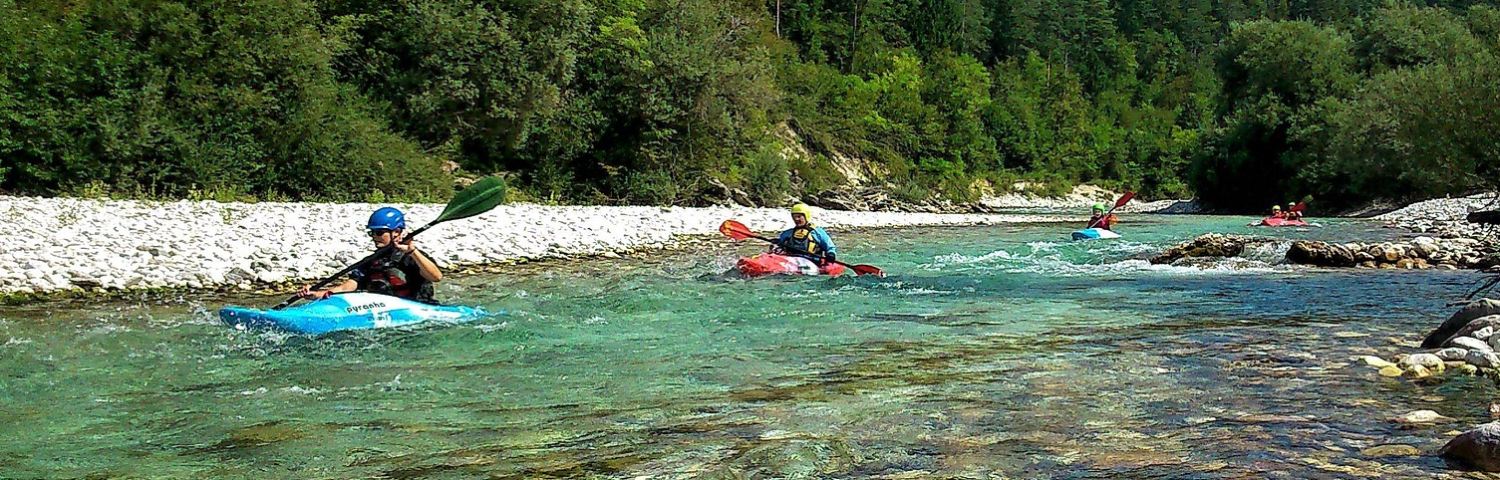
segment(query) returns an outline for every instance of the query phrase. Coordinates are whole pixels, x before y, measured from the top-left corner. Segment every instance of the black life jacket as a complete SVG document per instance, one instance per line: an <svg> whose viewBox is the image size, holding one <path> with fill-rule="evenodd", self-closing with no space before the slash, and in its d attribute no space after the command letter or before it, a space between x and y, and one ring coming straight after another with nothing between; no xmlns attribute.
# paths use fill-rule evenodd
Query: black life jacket
<svg viewBox="0 0 1500 480"><path fill-rule="evenodd" d="M375 261L363 270L363 275L360 281L364 291L395 296L407 299L431 303L433 302L433 292L432 283L421 276L420 272L413 259L404 254L397 253Z"/></svg>
<svg viewBox="0 0 1500 480"><path fill-rule="evenodd" d="M795 227L791 230L790 238L783 242L784 248L800 250L800 252L789 252L791 253L816 257L821 255L818 244L813 239L813 226L809 223L807 226Z"/></svg>

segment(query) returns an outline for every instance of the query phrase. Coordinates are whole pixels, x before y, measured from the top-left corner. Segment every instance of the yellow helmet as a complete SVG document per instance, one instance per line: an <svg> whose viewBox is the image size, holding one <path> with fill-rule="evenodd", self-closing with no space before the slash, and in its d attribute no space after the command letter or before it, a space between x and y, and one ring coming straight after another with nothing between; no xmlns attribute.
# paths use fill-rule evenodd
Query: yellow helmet
<svg viewBox="0 0 1500 480"><path fill-rule="evenodd" d="M801 214L810 223L812 219L812 210L808 205L800 203L793 206L789 209L791 214Z"/></svg>
<svg viewBox="0 0 1500 480"><path fill-rule="evenodd" d="M1271 210L1275 211L1279 211L1282 209L1280 205L1273 205L1271 208Z"/></svg>

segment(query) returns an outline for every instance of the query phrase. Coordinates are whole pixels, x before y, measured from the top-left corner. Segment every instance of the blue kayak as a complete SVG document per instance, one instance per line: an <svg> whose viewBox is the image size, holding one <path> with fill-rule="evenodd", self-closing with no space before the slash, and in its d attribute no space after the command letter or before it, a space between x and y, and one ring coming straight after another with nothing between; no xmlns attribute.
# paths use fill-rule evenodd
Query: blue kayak
<svg viewBox="0 0 1500 480"><path fill-rule="evenodd" d="M484 309L477 307L433 305L375 293L356 292L334 295L328 298L280 310L267 310L230 306L219 310L219 317L226 323L245 328L269 328L304 334L321 334L333 331L396 327L435 321L454 323L469 321L489 316Z"/></svg>
<svg viewBox="0 0 1500 480"><path fill-rule="evenodd" d="M1098 228L1090 228L1072 232L1072 240L1079 240L1108 239L1119 238L1122 236L1110 230Z"/></svg>

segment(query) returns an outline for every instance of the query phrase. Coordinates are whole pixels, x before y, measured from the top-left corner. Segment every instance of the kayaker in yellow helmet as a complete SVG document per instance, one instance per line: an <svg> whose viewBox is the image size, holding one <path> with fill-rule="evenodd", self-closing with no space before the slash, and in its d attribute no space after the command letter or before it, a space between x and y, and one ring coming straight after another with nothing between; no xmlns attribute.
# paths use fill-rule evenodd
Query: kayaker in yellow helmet
<svg viewBox="0 0 1500 480"><path fill-rule="evenodd" d="M798 203L789 209L795 227L783 231L778 238L777 245L772 249L776 253L801 256L826 265L836 259L836 246L827 232L812 223L812 210L808 205Z"/></svg>
<svg viewBox="0 0 1500 480"><path fill-rule="evenodd" d="M1097 228L1112 231L1113 226L1119 221L1115 214L1106 214L1105 204L1097 203L1092 206L1092 213L1086 228Z"/></svg>
<svg viewBox="0 0 1500 480"><path fill-rule="evenodd" d="M414 240L402 241L406 226L403 213L394 207L383 207L373 213L366 224L368 233L377 250L396 241L392 253L352 272L352 278L326 289L315 290L305 287L297 293L300 297L317 299L326 298L334 293L361 291L390 295L426 303L435 303L433 283L442 280L443 274L437 265L426 255L418 250Z"/></svg>
<svg viewBox="0 0 1500 480"><path fill-rule="evenodd" d="M1281 205L1273 205L1271 208L1271 218L1275 218L1282 219L1288 218L1286 214L1283 211Z"/></svg>

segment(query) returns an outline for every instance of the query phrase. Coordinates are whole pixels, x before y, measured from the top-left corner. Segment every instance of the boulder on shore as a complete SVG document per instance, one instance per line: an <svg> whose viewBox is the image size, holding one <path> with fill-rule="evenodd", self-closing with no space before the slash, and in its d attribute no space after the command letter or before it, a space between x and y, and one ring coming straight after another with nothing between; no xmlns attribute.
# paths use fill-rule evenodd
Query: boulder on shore
<svg viewBox="0 0 1500 480"><path fill-rule="evenodd" d="M1422 343L1420 348L1431 349L1440 348L1451 338L1460 334L1469 324L1475 320L1494 315L1500 315L1500 300L1482 299L1470 303L1455 313L1438 327L1428 334ZM1498 326L1500 322L1476 326L1472 331L1488 326Z"/></svg>

